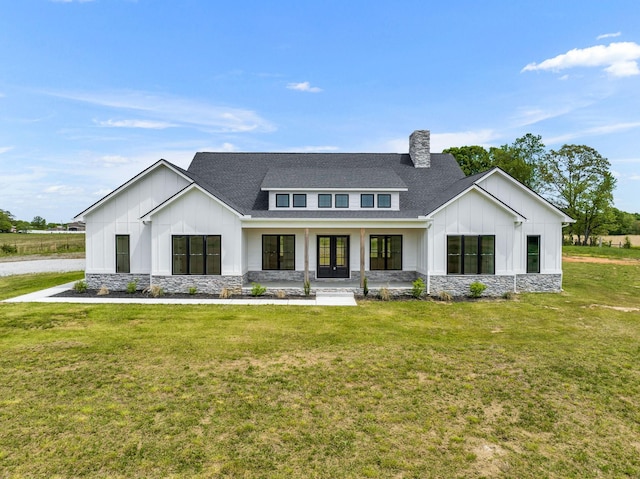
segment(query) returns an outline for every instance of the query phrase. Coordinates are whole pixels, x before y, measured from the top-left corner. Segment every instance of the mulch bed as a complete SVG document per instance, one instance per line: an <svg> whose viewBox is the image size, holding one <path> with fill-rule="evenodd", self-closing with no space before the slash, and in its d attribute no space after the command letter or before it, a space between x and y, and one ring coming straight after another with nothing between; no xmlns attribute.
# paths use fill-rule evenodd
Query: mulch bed
<svg viewBox="0 0 640 479"><path fill-rule="evenodd" d="M93 289L89 289L84 292L80 292L72 289L54 295L53 297L78 298L115 298L138 299L158 299L151 296L148 292L138 291L134 293L128 293L125 291L109 291L109 294L98 295L99 290ZM297 296L291 295L281 298L269 295L258 296L244 295L233 295L228 298L220 298L220 294L214 294L198 293L194 294L182 293L165 293L157 298L193 299L268 299L273 300L304 299L315 299L315 295L306 296L302 295Z"/></svg>

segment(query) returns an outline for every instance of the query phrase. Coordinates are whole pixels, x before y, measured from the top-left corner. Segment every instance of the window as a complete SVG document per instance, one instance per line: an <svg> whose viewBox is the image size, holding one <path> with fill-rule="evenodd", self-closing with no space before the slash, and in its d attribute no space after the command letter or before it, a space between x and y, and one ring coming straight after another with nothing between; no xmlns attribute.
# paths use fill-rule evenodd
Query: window
<svg viewBox="0 0 640 479"><path fill-rule="evenodd" d="M287 208L290 206L290 202L289 195L287 194L276 194L276 207L281 208L279 207Z"/></svg>
<svg viewBox="0 0 640 479"><path fill-rule="evenodd" d="M495 236L491 235L485 235L481 236L447 236L447 274L495 274Z"/></svg>
<svg viewBox="0 0 640 479"><path fill-rule="evenodd" d="M130 244L129 235L116 235L116 273L130 273Z"/></svg>
<svg viewBox="0 0 640 479"><path fill-rule="evenodd" d="M295 270L295 235L262 235L262 270Z"/></svg>
<svg viewBox="0 0 640 479"><path fill-rule="evenodd" d="M335 207L338 208L348 208L349 206L349 195L347 194L336 194L335 197Z"/></svg>
<svg viewBox="0 0 640 479"><path fill-rule="evenodd" d="M221 236L217 235L181 235L172 237L172 274L177 275L221 275Z"/></svg>
<svg viewBox="0 0 640 479"><path fill-rule="evenodd" d="M402 270L402 235L370 235L370 270Z"/></svg>
<svg viewBox="0 0 640 479"><path fill-rule="evenodd" d="M378 208L391 208L391 195L389 194L378 194Z"/></svg>
<svg viewBox="0 0 640 479"><path fill-rule="evenodd" d="M527 236L527 273L540 273L540 236Z"/></svg>
<svg viewBox="0 0 640 479"><path fill-rule="evenodd" d="M330 194L318 194L318 207L321 208L331 208L332 206L332 195Z"/></svg>
<svg viewBox="0 0 640 479"><path fill-rule="evenodd" d="M372 194L361 194L361 208L373 208L374 206L374 195Z"/></svg>
<svg viewBox="0 0 640 479"><path fill-rule="evenodd" d="M293 206L294 208L298 207L305 208L306 206L306 201L307 197L306 194L293 194Z"/></svg>

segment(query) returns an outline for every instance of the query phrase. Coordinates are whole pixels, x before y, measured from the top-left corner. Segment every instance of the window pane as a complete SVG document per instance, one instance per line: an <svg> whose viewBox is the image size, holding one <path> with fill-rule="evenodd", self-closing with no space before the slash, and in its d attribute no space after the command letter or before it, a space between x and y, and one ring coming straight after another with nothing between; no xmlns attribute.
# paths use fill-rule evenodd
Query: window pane
<svg viewBox="0 0 640 479"><path fill-rule="evenodd" d="M294 194L293 197L293 207L306 207L306 194Z"/></svg>
<svg viewBox="0 0 640 479"><path fill-rule="evenodd" d="M374 206L374 195L372 194L361 194L361 208L373 208Z"/></svg>
<svg viewBox="0 0 640 479"><path fill-rule="evenodd" d="M378 197L378 207L381 208L390 208L391 206L391 195L389 194L379 194Z"/></svg>
<svg viewBox="0 0 640 479"><path fill-rule="evenodd" d="M485 274L495 274L495 236L480 236L481 248L481 268L480 273Z"/></svg>
<svg viewBox="0 0 640 479"><path fill-rule="evenodd" d="M478 274L478 236L465 236L463 244L464 244L464 255L463 274Z"/></svg>
<svg viewBox="0 0 640 479"><path fill-rule="evenodd" d="M188 274L187 263L187 236L173 236L173 243L172 274L178 275L183 274Z"/></svg>
<svg viewBox="0 0 640 479"><path fill-rule="evenodd" d="M320 237L318 242L319 248L319 266L330 266L330 237Z"/></svg>
<svg viewBox="0 0 640 479"><path fill-rule="evenodd" d="M276 194L276 207L289 207L289 195L287 194Z"/></svg>
<svg viewBox="0 0 640 479"><path fill-rule="evenodd" d="M278 236L274 235L263 235L263 270L273 270L278 269Z"/></svg>
<svg viewBox="0 0 640 479"><path fill-rule="evenodd" d="M211 275L221 275L221 237L218 235L206 236L206 274Z"/></svg>
<svg viewBox="0 0 640 479"><path fill-rule="evenodd" d="M387 260L387 269L392 270L402 270L402 236L396 235L388 237L387 251L389 252Z"/></svg>
<svg viewBox="0 0 640 479"><path fill-rule="evenodd" d="M318 207L321 208L331 208L332 204L332 195L330 194L319 194L318 197Z"/></svg>
<svg viewBox="0 0 640 479"><path fill-rule="evenodd" d="M285 235L280 237L280 269L285 270L295 270L295 235Z"/></svg>
<svg viewBox="0 0 640 479"><path fill-rule="evenodd" d="M349 195L347 194L336 194L335 197L335 207L338 208L348 208L349 206Z"/></svg>
<svg viewBox="0 0 640 479"><path fill-rule="evenodd" d="M130 265L129 242L129 235L116 235L116 273L130 273Z"/></svg>
<svg viewBox="0 0 640 479"><path fill-rule="evenodd" d="M347 257L346 246L347 242L345 237L338 236L335 240L336 242L336 252L335 265L341 267L346 266L346 255Z"/></svg>
<svg viewBox="0 0 640 479"><path fill-rule="evenodd" d="M384 256L383 258L384 244L383 237L375 236L370 236L370 270L380 270L384 269Z"/></svg>
<svg viewBox="0 0 640 479"><path fill-rule="evenodd" d="M189 274L204 274L204 240L202 236L189 236Z"/></svg>
<svg viewBox="0 0 640 479"><path fill-rule="evenodd" d="M462 236L448 236L447 239L447 274L462 274L462 266L461 257L462 249Z"/></svg>
<svg viewBox="0 0 640 479"><path fill-rule="evenodd" d="M540 273L540 236L527 236L527 273Z"/></svg>

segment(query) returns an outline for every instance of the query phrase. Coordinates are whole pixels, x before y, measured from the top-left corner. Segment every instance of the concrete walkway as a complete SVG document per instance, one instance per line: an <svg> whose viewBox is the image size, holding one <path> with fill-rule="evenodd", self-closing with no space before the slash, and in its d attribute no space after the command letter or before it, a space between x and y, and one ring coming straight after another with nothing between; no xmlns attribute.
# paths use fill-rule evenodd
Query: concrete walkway
<svg viewBox="0 0 640 479"><path fill-rule="evenodd" d="M301 306L358 306L352 293L319 292L314 299L291 299L287 300L266 298L250 299L213 299L183 298L110 298L106 295L101 297L88 297L84 298L72 297L51 297L57 294L73 288L74 281L62 285L17 297L3 300L8 303L18 303L31 302L101 304L197 304L224 305L275 305L286 306L290 305Z"/></svg>

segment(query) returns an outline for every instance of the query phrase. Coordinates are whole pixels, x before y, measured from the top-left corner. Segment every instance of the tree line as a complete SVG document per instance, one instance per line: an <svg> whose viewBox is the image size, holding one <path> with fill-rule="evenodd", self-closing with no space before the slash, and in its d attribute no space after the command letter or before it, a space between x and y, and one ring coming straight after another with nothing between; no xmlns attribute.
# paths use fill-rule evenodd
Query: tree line
<svg viewBox="0 0 640 479"><path fill-rule="evenodd" d="M39 230L51 229L60 226L58 223L47 223L45 219L40 216L35 216L31 222L16 219L8 210L0 209L0 232L10 232L15 229L17 231L22 231L34 229Z"/></svg>
<svg viewBox="0 0 640 479"><path fill-rule="evenodd" d="M564 145L558 150L547 150L540 136L529 133L517 139L513 143L487 149L477 145L448 148L442 152L452 154L466 175L475 175L497 166L549 201L577 221L567 227L566 234L577 237L579 244L585 245L593 242L594 237L609 234L640 234L640 214L624 212L613 207L613 191L617 182L610 170L610 161L592 148L585 145Z"/></svg>

